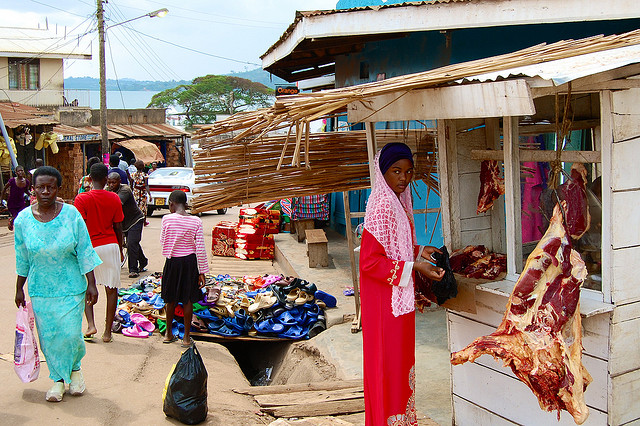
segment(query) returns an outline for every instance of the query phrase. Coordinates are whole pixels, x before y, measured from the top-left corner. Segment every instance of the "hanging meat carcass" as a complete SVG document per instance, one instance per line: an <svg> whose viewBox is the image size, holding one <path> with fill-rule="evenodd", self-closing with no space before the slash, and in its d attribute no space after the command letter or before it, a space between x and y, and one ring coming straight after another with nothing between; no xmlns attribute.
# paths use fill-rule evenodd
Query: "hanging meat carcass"
<svg viewBox="0 0 640 426"><path fill-rule="evenodd" d="M524 270L516 284L508 302L505 314L496 331L490 335L478 338L464 349L452 354L451 361L454 365L474 360L485 353L504 360L505 366L509 366L518 378L530 388L538 399L541 408L550 411L568 410L577 424L582 424L588 416L588 409L584 401L584 391L592 379L582 363L581 319L579 309L580 286L588 274L584 263L577 252L573 250L564 225L562 211L556 205L549 228L527 260Z"/></svg>
<svg viewBox="0 0 640 426"><path fill-rule="evenodd" d="M478 198L477 214L483 213L491 209L495 200L501 195L505 193L504 180L500 176L500 167L498 161L490 160L486 160L481 162L481 168L480 177L481 187Z"/></svg>
<svg viewBox="0 0 640 426"><path fill-rule="evenodd" d="M541 195L540 203L545 216L549 217L558 199L563 200L567 202L567 208L565 212L566 226L570 236L576 240L581 238L590 227L591 219L589 208L589 203L586 190L587 184L587 171L585 167L582 163L573 163L571 169L570 178L556 189L557 193L557 199L553 189L545 189Z"/></svg>

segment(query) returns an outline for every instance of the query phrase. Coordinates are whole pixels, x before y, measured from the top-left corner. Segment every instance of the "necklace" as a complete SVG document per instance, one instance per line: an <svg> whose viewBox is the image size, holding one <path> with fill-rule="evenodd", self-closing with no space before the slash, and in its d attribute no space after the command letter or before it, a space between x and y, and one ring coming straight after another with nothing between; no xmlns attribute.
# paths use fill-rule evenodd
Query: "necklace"
<svg viewBox="0 0 640 426"><path fill-rule="evenodd" d="M58 212L58 204L59 203L55 202L53 210L53 214L47 214L52 210L50 209L46 212L41 212L40 207L39 203L38 205L38 217L37 219L41 222L48 222L52 220L57 216Z"/></svg>

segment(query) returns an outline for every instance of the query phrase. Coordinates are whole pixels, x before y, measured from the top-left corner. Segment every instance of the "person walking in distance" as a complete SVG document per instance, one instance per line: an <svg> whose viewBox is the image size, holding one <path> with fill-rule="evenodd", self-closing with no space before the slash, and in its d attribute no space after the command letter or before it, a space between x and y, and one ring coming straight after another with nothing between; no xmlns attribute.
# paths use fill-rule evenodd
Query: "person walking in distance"
<svg viewBox="0 0 640 426"><path fill-rule="evenodd" d="M148 260L145 256L140 244L144 221L144 215L137 205L132 192L129 186L121 184L120 174L113 172L108 175L107 184L108 190L117 194L121 201L124 218L122 225L123 231L125 235L128 253L128 260L129 278L137 278L140 272L146 271Z"/></svg>
<svg viewBox="0 0 640 426"><path fill-rule="evenodd" d="M101 339L106 343L112 340L111 329L117 306L118 289L120 285L120 273L121 263L124 258L122 250L123 242L122 224L124 217L122 206L118 195L104 189L107 182L107 167L101 163L92 165L90 172L93 190L76 195L74 204L86 222L92 244L103 263L94 270L96 283L104 286L107 300L105 329ZM93 305L87 304L85 311L88 323L88 327L85 333L85 338L91 338L97 331L94 318Z"/></svg>
<svg viewBox="0 0 640 426"><path fill-rule="evenodd" d="M167 320L167 327L163 343L170 343L178 339L172 332L172 323L177 302L183 304L185 333L183 338L182 347L189 347L192 343L190 332L193 309L193 302L197 302L202 299L201 289L205 283L205 274L209 272L204 239L202 220L196 216L192 216L186 212L187 198L185 192L175 189L169 196L169 208L171 213L162 217L161 228L161 239L162 255L167 258L163 269L161 297L167 304L166 316Z"/></svg>

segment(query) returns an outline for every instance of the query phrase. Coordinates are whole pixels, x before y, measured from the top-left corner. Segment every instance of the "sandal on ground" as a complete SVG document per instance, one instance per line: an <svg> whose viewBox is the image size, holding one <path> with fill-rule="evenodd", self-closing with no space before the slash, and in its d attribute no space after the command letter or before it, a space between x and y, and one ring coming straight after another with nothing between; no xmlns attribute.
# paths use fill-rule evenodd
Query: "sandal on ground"
<svg viewBox="0 0 640 426"><path fill-rule="evenodd" d="M70 394L73 396L77 396L82 395L86 388L85 383L82 372L79 370L71 372L69 388Z"/></svg>
<svg viewBox="0 0 640 426"><path fill-rule="evenodd" d="M181 342L181 348L189 348L193 346L195 342L194 341L190 336L190 339L188 343Z"/></svg>
<svg viewBox="0 0 640 426"><path fill-rule="evenodd" d="M46 400L50 402L58 402L62 401L65 390L64 382L55 382L53 386L47 391L46 396Z"/></svg>
<svg viewBox="0 0 640 426"><path fill-rule="evenodd" d="M133 272L129 273L128 277L131 278L135 278L139 277L139 273L137 272Z"/></svg>
<svg viewBox="0 0 640 426"><path fill-rule="evenodd" d="M162 343L165 344L170 344L178 340L178 337L174 335L170 340L163 339Z"/></svg>

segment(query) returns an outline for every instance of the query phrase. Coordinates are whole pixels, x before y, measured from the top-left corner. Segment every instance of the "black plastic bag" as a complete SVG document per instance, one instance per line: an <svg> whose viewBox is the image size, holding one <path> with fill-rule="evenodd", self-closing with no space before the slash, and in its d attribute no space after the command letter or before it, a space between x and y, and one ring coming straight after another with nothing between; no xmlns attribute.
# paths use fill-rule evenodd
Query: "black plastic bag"
<svg viewBox="0 0 640 426"><path fill-rule="evenodd" d="M163 411L166 416L174 418L185 424L196 424L205 420L208 411L207 400L207 382L208 374L200 354L194 344L184 352L168 378L165 387L166 392L163 398Z"/></svg>
<svg viewBox="0 0 640 426"><path fill-rule="evenodd" d="M432 283L432 290L437 299L438 305L442 305L446 300L457 297L457 284L449 260L449 254L445 245L440 248L442 254L435 252L431 255L436 261L436 265L445 271L443 278L439 281Z"/></svg>

